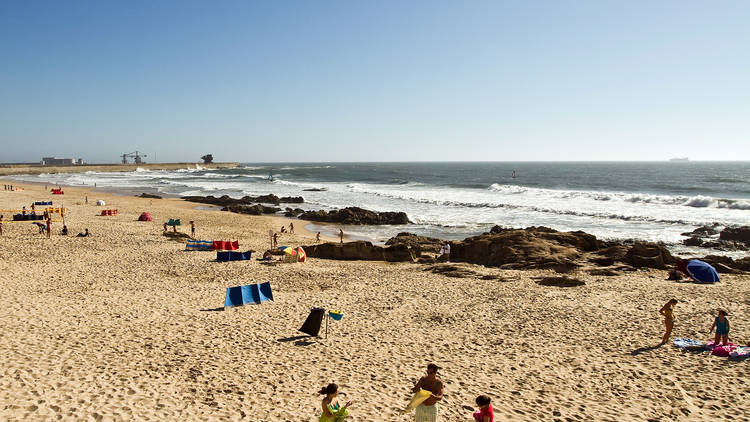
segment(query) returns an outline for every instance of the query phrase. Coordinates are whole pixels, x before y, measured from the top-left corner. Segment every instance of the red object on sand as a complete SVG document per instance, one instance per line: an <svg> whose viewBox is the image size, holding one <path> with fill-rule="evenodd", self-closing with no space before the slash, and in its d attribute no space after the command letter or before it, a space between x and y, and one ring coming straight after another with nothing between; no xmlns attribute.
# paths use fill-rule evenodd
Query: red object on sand
<svg viewBox="0 0 750 422"><path fill-rule="evenodd" d="M60 195L65 193L60 189L59 189L56 188L51 190L52 194L58 194Z"/></svg>
<svg viewBox="0 0 750 422"><path fill-rule="evenodd" d="M152 216L147 212L143 212L138 219L138 221L153 221Z"/></svg>
<svg viewBox="0 0 750 422"><path fill-rule="evenodd" d="M118 212L115 208L115 210L102 210L100 215L103 216L113 216L118 214Z"/></svg>
<svg viewBox="0 0 750 422"><path fill-rule="evenodd" d="M232 242L230 241L213 241L213 249L216 250L238 250L239 248L239 242L237 241Z"/></svg>

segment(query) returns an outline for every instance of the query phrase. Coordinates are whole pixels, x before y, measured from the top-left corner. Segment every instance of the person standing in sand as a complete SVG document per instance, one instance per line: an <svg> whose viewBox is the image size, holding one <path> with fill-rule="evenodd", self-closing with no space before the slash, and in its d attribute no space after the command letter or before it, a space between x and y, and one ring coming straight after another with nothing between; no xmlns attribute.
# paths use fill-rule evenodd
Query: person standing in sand
<svg viewBox="0 0 750 422"><path fill-rule="evenodd" d="M50 238L51 236L51 226L52 220L51 222L51 217L48 216L46 222L46 232L47 238Z"/></svg>
<svg viewBox="0 0 750 422"><path fill-rule="evenodd" d="M194 240L195 236L195 223L192 219L190 222L191 228L191 236Z"/></svg>
<svg viewBox="0 0 750 422"><path fill-rule="evenodd" d="M278 243L278 233L273 233L272 241L273 239L272 249L277 247Z"/></svg>
<svg viewBox="0 0 750 422"><path fill-rule="evenodd" d="M443 399L443 385L442 381L437 375L440 368L431 362L427 367L427 375L420 378L411 391L415 393L422 389L426 390L431 392L431 396L428 398L415 409L414 422L438 422L438 407L437 402Z"/></svg>
<svg viewBox="0 0 750 422"><path fill-rule="evenodd" d="M320 232L317 232L316 237L316 243L319 243L320 241Z"/></svg>
<svg viewBox="0 0 750 422"><path fill-rule="evenodd" d="M340 229L339 235L340 239L340 243L342 243L343 245L344 233L342 229Z"/></svg>
<svg viewBox="0 0 750 422"><path fill-rule="evenodd" d="M3 231L3 215L0 215L0 235L2 235Z"/></svg>
<svg viewBox="0 0 750 422"><path fill-rule="evenodd" d="M674 324L674 306L679 302L674 298L669 301L660 309L659 313L665 317L664 321L666 330L661 342L660 345L666 344L671 334Z"/></svg>

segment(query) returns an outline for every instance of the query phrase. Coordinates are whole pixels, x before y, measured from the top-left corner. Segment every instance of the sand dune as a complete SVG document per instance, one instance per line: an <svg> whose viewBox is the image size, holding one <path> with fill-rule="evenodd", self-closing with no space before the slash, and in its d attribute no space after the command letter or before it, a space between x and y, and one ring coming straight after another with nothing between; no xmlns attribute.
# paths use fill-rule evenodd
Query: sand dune
<svg viewBox="0 0 750 422"><path fill-rule="evenodd" d="M5 223L0 252L0 420L201 420L314 421L319 413L318 388L333 381L356 403L351 407L352 421L409 421L396 412L408 402L410 388L430 361L441 365L447 394L441 405L442 421L470 421L475 396L485 393L492 398L497 420L702 420L712 418L750 420L749 361L737 362L705 354L682 353L670 346L653 348L663 334L658 309L671 297L677 298L675 336L707 339L715 307L728 308L734 342L749 344L750 277L725 275L717 286L667 282L662 271L642 271L614 278L572 274L587 283L584 287L562 288L538 285L533 277L553 275L544 271L504 271L476 266L478 273L498 275L509 281L455 278L423 271L424 265L312 260L308 263L267 266L252 261L217 263L213 252L185 252L183 244L163 237L161 223L170 217L197 221L199 239L239 240L241 249L265 250L269 228L277 229L286 220L202 210L177 199L152 200L66 187L64 197L52 196L41 187L25 184L22 192L0 191L0 209L19 208L36 200L63 200L70 211L66 221L73 234L89 227L92 238L59 237L59 223L48 241L31 224ZM275 302L221 311L226 286L271 281ZM344 320L330 324L328 338L306 338L297 330L313 306L343 309ZM282 235L283 244L305 244L314 241L298 222L296 235ZM101 198L120 215L101 218L93 200ZM154 223L135 222L142 210L152 212Z"/></svg>

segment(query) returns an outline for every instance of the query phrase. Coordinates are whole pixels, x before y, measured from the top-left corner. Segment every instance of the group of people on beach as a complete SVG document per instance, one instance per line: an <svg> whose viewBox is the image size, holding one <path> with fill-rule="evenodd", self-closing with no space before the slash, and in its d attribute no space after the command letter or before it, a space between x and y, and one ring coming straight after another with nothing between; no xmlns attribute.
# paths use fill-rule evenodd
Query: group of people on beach
<svg viewBox="0 0 750 422"><path fill-rule="evenodd" d="M412 388L412 393L417 393L423 390L430 393L414 410L414 422L437 422L439 414L438 402L443 399L444 389L443 383L438 374L440 367L431 362L427 367L426 374L419 379ZM337 399L339 393L337 384L331 383L322 388L318 393L325 396L321 401L322 413L318 420L320 422L343 422L349 415L349 408L354 402L349 400L342 406ZM494 413L491 403L491 399L485 395L479 395L475 401L478 409L472 415L476 422L494 422Z"/></svg>
<svg viewBox="0 0 750 422"><path fill-rule="evenodd" d="M715 330L714 345L722 345L726 346L728 343L728 336L730 327L727 310L719 309L712 325L708 332L709 334ZM674 307L679 303L677 299L671 298L659 311L659 313L664 316L665 332L662 338L660 345L663 345L667 343L671 335L674 325L675 318L674 311Z"/></svg>

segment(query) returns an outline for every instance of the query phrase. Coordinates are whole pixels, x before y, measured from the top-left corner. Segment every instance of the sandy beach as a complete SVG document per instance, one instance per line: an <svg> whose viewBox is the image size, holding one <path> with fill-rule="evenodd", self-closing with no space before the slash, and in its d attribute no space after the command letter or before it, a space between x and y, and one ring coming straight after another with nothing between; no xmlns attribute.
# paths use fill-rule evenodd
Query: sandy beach
<svg viewBox="0 0 750 422"><path fill-rule="evenodd" d="M513 271L465 265L480 274L495 275L499 279L453 278L424 271L424 264L321 260L269 266L253 261L218 263L214 252L186 252L184 244L162 236L162 223L170 218L181 218L180 232L189 233L188 221L196 220L196 238L208 240L239 240L240 250L268 248L268 231L291 221L280 217L250 216L211 210L174 198L146 199L65 186L65 196L52 195L41 186L4 181L25 187L23 191L0 191L0 210L18 209L35 201L51 200L70 209L65 219L72 236L60 236L61 223L55 223L51 240L43 236L30 223L9 223L11 212L5 213L0 254L0 369L0 420L195 420L318 421L321 397L316 394L323 385L334 381L353 403L351 421L411 421L397 412L407 404L411 388L431 361L441 366L446 396L440 404L441 421L470 421L476 395L490 395L497 420L588 421L750 420L750 362L683 352L670 345L656 347L664 330L659 308L670 298L678 298L674 336L707 340L716 307L727 309L731 323L730 339L737 344L750 344L750 275L723 275L720 284L704 285L666 281L665 271L647 270L614 277L592 276L582 272L570 275L585 281L585 286L566 288L536 285L535 277L554 275L547 271ZM223 311L226 287L268 281L272 284L274 301ZM298 331L312 307L344 310L343 320L330 324L328 338L308 338ZM314 235L303 230L304 222L295 220L296 235L283 234L279 243L295 246L314 243ZM144 210L153 214L154 222L135 221ZM118 216L98 217L101 209L118 209ZM74 238L87 227L92 237ZM105 207L94 206L97 198L108 202Z"/></svg>

